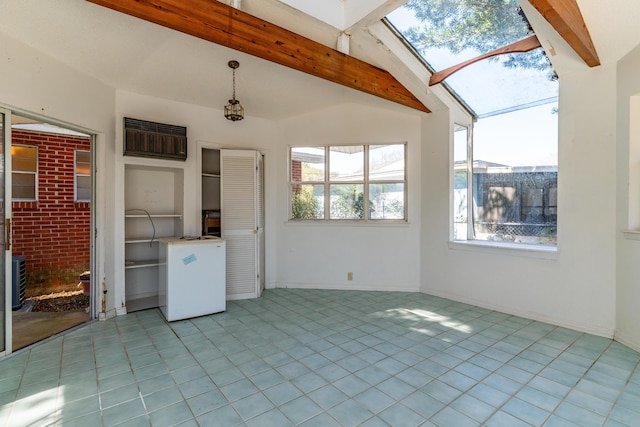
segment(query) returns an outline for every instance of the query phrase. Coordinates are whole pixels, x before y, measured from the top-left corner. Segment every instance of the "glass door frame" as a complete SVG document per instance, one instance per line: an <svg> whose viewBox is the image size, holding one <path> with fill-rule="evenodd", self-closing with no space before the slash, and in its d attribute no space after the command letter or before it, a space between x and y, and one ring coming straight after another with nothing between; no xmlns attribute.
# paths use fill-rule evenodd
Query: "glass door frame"
<svg viewBox="0 0 640 427"><path fill-rule="evenodd" d="M0 353L0 357L11 354L12 350L12 274L11 225L12 205L11 182L11 119L12 111L4 108L0 108L0 114L2 117L2 138L3 160L4 166L0 172L4 174L4 201L3 199L4 209L0 208L0 215L4 215L3 222L2 237L4 264L4 272L0 272L4 277L5 307L3 313L5 317L4 322L4 331L2 331L2 337L4 341L4 346Z"/></svg>
<svg viewBox="0 0 640 427"><path fill-rule="evenodd" d="M2 143L4 154L4 200L9 202L4 202L4 213L0 205L0 215L4 214L5 224L11 225L12 217L12 173L11 156L12 138L11 133L12 115L17 115L28 119L39 120L57 126L86 134L91 140L90 150L91 154L91 195L90 204L91 208L90 221L90 271L98 271L97 255L98 247L97 208L97 198L96 194L97 178L96 156L97 152L97 133L71 124L33 114L27 111L0 104L0 117L4 117L2 130L3 134ZM12 231L10 226L9 230L3 229L0 232L4 233L0 239L0 243L7 243L1 238L8 239L10 244L4 249L5 265L4 271L5 287L5 331L0 331L0 341L4 338L4 350L0 350L0 359L11 354L13 350L12 343L13 336L12 307ZM95 275L91 273L90 292L90 321L97 319L99 307ZM0 160L0 174L2 164Z"/></svg>

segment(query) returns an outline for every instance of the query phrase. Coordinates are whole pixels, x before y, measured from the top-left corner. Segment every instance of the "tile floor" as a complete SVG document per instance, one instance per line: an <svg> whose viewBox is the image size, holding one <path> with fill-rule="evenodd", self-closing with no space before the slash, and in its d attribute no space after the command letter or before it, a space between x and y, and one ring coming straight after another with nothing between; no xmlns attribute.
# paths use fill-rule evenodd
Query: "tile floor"
<svg viewBox="0 0 640 427"><path fill-rule="evenodd" d="M148 310L89 324L11 356L0 363L0 425L17 426L234 426L471 426L640 426L640 354L611 340L426 295L401 293L280 289L266 291L260 299L230 302L227 312L168 324L158 310Z"/></svg>

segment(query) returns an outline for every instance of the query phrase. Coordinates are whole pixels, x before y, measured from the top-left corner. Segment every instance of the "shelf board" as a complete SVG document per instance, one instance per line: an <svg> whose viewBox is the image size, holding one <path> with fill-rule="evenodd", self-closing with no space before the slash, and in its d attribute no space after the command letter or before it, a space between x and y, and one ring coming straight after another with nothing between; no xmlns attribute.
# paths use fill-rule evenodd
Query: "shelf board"
<svg viewBox="0 0 640 427"><path fill-rule="evenodd" d="M216 178L220 178L220 174L216 174L208 173L203 172L202 175L203 177Z"/></svg>
<svg viewBox="0 0 640 427"><path fill-rule="evenodd" d="M146 243L157 243L159 238L155 238L152 240L148 238L142 238L140 239L131 239L125 240L125 244L129 244Z"/></svg>
<svg viewBox="0 0 640 427"><path fill-rule="evenodd" d="M629 240L640 240L640 231L638 230L624 230L623 233L626 239Z"/></svg>
<svg viewBox="0 0 640 427"><path fill-rule="evenodd" d="M151 259L153 260L138 260L134 261L126 260L125 263L125 269L133 269L142 268L155 267L160 266L165 264L160 262L156 259Z"/></svg>

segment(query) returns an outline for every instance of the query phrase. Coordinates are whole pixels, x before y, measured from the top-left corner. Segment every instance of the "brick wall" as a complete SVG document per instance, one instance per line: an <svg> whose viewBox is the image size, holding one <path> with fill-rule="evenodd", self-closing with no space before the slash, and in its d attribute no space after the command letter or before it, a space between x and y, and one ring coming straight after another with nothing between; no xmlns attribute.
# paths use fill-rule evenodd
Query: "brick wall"
<svg viewBox="0 0 640 427"><path fill-rule="evenodd" d="M12 202L13 255L24 255L27 262L27 271L29 276L39 274L46 276L59 274L63 272L88 270L90 266L90 202L74 202L74 150L90 150L90 141L88 137L73 136L12 129L12 143L38 147L38 193L36 202Z"/></svg>
<svg viewBox="0 0 640 427"><path fill-rule="evenodd" d="M294 181L300 181L302 177L302 165L301 161L297 160L292 160L291 163L291 180Z"/></svg>

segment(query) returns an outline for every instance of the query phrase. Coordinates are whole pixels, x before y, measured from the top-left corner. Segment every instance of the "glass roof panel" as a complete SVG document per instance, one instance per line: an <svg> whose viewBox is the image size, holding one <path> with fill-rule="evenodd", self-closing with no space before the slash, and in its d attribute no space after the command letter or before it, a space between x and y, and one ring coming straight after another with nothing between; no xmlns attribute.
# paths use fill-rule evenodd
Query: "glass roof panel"
<svg viewBox="0 0 640 427"><path fill-rule="evenodd" d="M471 0L409 0L405 5L388 15L388 20L436 72L528 37L532 32L521 11L517 0L489 0L482 2ZM445 82L473 111L477 116L483 117L557 100L558 83L552 79L553 70L541 47L530 52L501 55L472 64L448 77Z"/></svg>

